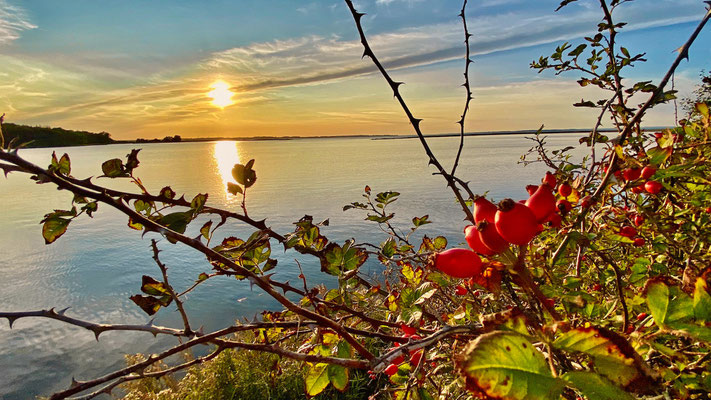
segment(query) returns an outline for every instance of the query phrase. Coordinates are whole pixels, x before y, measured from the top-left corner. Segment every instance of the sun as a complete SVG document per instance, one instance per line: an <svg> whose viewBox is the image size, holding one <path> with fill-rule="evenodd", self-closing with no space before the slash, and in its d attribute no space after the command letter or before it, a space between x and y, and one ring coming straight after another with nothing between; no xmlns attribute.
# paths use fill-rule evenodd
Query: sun
<svg viewBox="0 0 711 400"><path fill-rule="evenodd" d="M230 105L234 104L232 97L235 93L229 90L230 86L229 84L220 80L215 82L210 86L213 90L207 93L207 96L213 99L212 104L218 107L223 108Z"/></svg>

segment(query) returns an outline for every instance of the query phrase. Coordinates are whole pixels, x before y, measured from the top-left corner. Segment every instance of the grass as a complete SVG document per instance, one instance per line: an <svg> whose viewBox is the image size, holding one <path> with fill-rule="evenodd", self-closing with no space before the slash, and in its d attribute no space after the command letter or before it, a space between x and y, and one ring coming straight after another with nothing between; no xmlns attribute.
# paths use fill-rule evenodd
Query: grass
<svg viewBox="0 0 711 400"><path fill-rule="evenodd" d="M304 388L303 364L283 359L273 354L229 349L223 352L216 358L201 365L191 368L182 379L171 376L158 379L141 379L122 385L127 393L123 400L236 400L241 399L268 400L279 400L306 399ZM366 399L385 385L384 377L372 381L365 371L351 371L349 387L343 394L331 386L313 399L322 400L345 400ZM132 364L143 359L143 355L134 355L127 359ZM164 369L166 365L159 365L150 370Z"/></svg>

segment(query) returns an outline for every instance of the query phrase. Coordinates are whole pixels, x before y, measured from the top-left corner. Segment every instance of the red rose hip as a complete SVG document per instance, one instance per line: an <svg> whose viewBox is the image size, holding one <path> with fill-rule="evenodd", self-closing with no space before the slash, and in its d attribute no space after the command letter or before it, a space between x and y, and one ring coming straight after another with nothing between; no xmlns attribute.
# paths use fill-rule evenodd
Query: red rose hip
<svg viewBox="0 0 711 400"><path fill-rule="evenodd" d="M520 245L526 245L542 230L542 226L538 222L534 214L529 208L522 204L518 203L511 199L506 199L500 202L498 211L495 216L495 223L496 229L502 238L513 244Z"/></svg>
<svg viewBox="0 0 711 400"><path fill-rule="evenodd" d="M662 190L663 186L662 184L656 181L647 181L644 186L646 191L651 194L657 194Z"/></svg>
<svg viewBox="0 0 711 400"><path fill-rule="evenodd" d="M445 274L457 278L469 278L480 274L482 269L482 262L478 255L471 250L456 248L452 248L436 254L434 258L434 267Z"/></svg>

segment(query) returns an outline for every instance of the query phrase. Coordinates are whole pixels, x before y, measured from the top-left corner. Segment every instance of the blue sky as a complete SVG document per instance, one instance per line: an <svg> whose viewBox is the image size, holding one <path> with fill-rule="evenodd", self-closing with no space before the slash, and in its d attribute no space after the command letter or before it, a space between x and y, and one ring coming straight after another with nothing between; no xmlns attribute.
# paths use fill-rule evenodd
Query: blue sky
<svg viewBox="0 0 711 400"><path fill-rule="evenodd" d="M361 49L350 14L342 1L250 0L214 1L0 0L0 112L7 113L7 121L109 132L116 138L155 137L177 134L193 137L204 136L311 135L411 133L408 125L381 78L374 73L370 60L360 60ZM467 128L472 131L518 129L590 127L594 117L590 112L569 106L583 97L597 100L602 94L575 84L578 75L539 74L527 67L533 59L549 54L561 41L579 42L582 36L592 34L601 17L597 0L581 0L555 13L559 1L495 0L470 0L467 11L475 62L472 69L472 87L475 97ZM356 0L356 8L369 14L362 20L377 55L391 68L396 78L407 82L403 92L428 133L455 131L462 104L463 35L458 14L462 2L450 0ZM631 80L658 80L705 11L703 0L636 0L618 8L616 20L629 22L619 40L632 51L647 51L648 64L637 66L625 76ZM682 63L674 82L683 97L693 89L701 69L711 69L711 35L708 27L692 48L690 61ZM224 81L234 94L231 105L216 108L208 94L216 81ZM673 124L673 106L664 106L649 115L648 125Z"/></svg>

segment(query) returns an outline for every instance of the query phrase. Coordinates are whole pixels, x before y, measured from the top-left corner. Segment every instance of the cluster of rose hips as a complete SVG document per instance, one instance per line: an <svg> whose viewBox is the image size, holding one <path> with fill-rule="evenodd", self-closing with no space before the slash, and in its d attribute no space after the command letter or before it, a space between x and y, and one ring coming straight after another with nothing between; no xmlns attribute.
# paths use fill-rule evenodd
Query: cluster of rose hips
<svg viewBox="0 0 711 400"><path fill-rule="evenodd" d="M557 178L548 171L539 186L530 185L526 188L530 196L527 200L517 202L511 199L505 199L496 205L483 197L475 199L473 205L473 215L475 224L465 227L465 239L472 250L456 248L450 249L437 254L434 259L434 267L447 275L457 278L468 278L479 277L489 267L481 261L480 255L490 257L506 251L511 244L525 246L544 229L544 225L559 227L563 216L574 207L567 199L574 191L568 183L562 183L556 187L561 198L557 199L555 193ZM589 197L582 200L581 205L590 205Z"/></svg>
<svg viewBox="0 0 711 400"><path fill-rule="evenodd" d="M405 360L404 356L400 355L393 360L383 371L389 378L398 372L399 367ZM416 334L416 329L408 325L402 324L401 329L403 333L403 338L407 338L414 341L422 339L422 336ZM414 367L419 364L423 355L423 350L421 348L409 355L409 363ZM368 371L371 379L376 379L376 374L372 371ZM399 347L401 344L396 342L394 346L387 351L391 351Z"/></svg>
<svg viewBox="0 0 711 400"><path fill-rule="evenodd" d="M636 194L640 194L646 191L648 193L654 195L658 194L663 189L663 185L659 182L654 180L650 180L658 170L652 166L646 166L640 169L636 167L622 170L618 170L614 172L614 176L620 181L624 181L631 184L631 191ZM644 181L643 183L637 181Z"/></svg>

